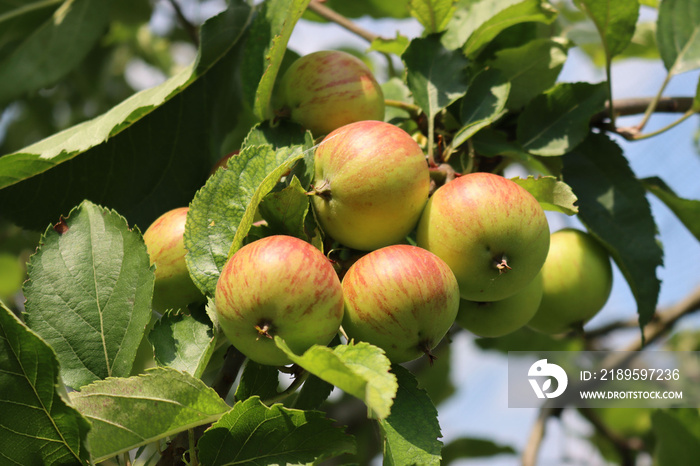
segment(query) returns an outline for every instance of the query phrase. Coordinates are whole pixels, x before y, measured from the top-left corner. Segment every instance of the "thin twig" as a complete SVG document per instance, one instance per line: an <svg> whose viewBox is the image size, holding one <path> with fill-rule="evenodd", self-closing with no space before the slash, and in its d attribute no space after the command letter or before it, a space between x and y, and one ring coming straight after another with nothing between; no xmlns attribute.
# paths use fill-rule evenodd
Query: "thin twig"
<svg viewBox="0 0 700 466"><path fill-rule="evenodd" d="M199 47L200 43L199 38L198 28L189 21L184 15L178 3L174 0L168 0L174 9L179 22L185 30L190 37L192 41L195 46Z"/></svg>
<svg viewBox="0 0 700 466"><path fill-rule="evenodd" d="M311 0L307 8L327 20L333 22L364 39L371 43L376 39L389 40L361 27L349 19L326 6L317 0Z"/></svg>
<svg viewBox="0 0 700 466"><path fill-rule="evenodd" d="M522 454L522 466L535 466L537 462L538 453L546 431L546 424L550 417L557 416L561 413L562 408L553 408L547 403L541 407L537 418L530 433L530 436Z"/></svg>
<svg viewBox="0 0 700 466"><path fill-rule="evenodd" d="M643 114L647 110L653 99L651 96L644 98L633 98L619 99L615 100L613 105L616 116L627 116ZM657 101L654 113L685 113L693 108L693 97L688 97L677 96L673 97L662 97ZM606 109L594 115L591 120L591 124L598 125L609 119L609 103L606 103Z"/></svg>

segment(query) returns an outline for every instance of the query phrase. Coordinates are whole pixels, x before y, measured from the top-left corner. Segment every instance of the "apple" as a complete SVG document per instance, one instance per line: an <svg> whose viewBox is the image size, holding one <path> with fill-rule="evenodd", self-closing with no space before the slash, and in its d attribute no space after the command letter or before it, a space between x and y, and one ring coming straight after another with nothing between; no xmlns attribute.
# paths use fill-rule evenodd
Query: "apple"
<svg viewBox="0 0 700 466"><path fill-rule="evenodd" d="M454 179L437 189L426 205L417 228L417 245L435 253L451 267L458 281L462 298L477 302L502 300L520 291L535 278L546 258L550 236L548 223L542 208L536 199L526 190L513 181L498 175L487 173L472 173Z"/></svg>
<svg viewBox="0 0 700 466"><path fill-rule="evenodd" d="M599 312L607 301L612 288L612 269L609 256L604 247L591 235L581 230L566 228L552 234L549 253L542 269L543 283L543 295L540 307L527 326L544 333L553 334L565 332L586 322Z"/></svg>
<svg viewBox="0 0 700 466"><path fill-rule="evenodd" d="M204 296L191 279L185 260L186 250L184 244L184 233L188 207L181 207L169 211L163 214L148 227L143 236L150 258L151 265L155 265L155 281L153 299L153 309L161 313L168 310L186 309L187 305L194 303L198 304L204 302Z"/></svg>
<svg viewBox="0 0 700 466"><path fill-rule="evenodd" d="M513 332L526 325L537 311L542 297L542 276L539 272L533 281L520 291L513 295L498 301L477 302L461 299L456 321L460 326L481 337L499 337Z"/></svg>
<svg viewBox="0 0 700 466"><path fill-rule="evenodd" d="M282 109L278 113L289 115L290 119L311 131L314 136L320 136L329 133L335 129L352 122L364 120L383 120L385 112L384 96L382 90L371 71L360 59L348 53L340 51L319 51L301 57L291 64L282 77L279 90Z"/></svg>
<svg viewBox="0 0 700 466"><path fill-rule="evenodd" d="M312 187L312 201L317 218L323 230L334 239L348 247L360 250L373 250L402 241L414 228L428 199L430 184L429 170L422 148L403 130L388 123L377 121L362 121L346 125L332 132L320 143L315 153L315 180Z"/></svg>
<svg viewBox="0 0 700 466"><path fill-rule="evenodd" d="M343 328L349 338L367 342L384 349L388 358L394 363L406 362L426 354L432 358L430 351L438 344L454 322L459 306L459 292L457 282L450 268L436 256L428 251L411 245L392 245L366 254L351 266L342 281L345 305Z"/></svg>
<svg viewBox="0 0 700 466"><path fill-rule="evenodd" d="M236 348L252 360L261 364L278 366L292 363L285 354L274 344L273 336L280 336L295 353L301 354L314 344L327 345L338 332L343 316L343 298L341 284L330 261L317 249L310 244L297 238L283 235L274 235L257 240L242 247L226 262L216 286L215 295L216 312L220 326L225 335Z"/></svg>

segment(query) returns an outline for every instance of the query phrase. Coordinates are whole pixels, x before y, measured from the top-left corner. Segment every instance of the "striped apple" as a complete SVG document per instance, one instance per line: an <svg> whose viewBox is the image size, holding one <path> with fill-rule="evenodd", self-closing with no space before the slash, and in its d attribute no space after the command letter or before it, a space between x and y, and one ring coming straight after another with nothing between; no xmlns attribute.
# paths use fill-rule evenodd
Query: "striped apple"
<svg viewBox="0 0 700 466"><path fill-rule="evenodd" d="M369 253L361 258L348 270L342 282L345 305L343 327L349 338L370 343L383 349L390 360L395 363L410 361L426 354L432 358L431 351L442 339L453 323L457 314L459 305L459 292L457 282L450 268L438 257L426 250L410 245L392 245Z"/></svg>
<svg viewBox="0 0 700 466"><path fill-rule="evenodd" d="M273 336L280 336L295 353L300 354L315 344L327 345L339 330L343 314L343 300L341 284L331 263L321 252L310 244L297 238L283 235L276 235L257 240L239 249L227 262L222 271L215 290L215 302L218 321L225 335L236 348L252 360L261 364L278 366L291 363L287 356L274 343Z"/></svg>

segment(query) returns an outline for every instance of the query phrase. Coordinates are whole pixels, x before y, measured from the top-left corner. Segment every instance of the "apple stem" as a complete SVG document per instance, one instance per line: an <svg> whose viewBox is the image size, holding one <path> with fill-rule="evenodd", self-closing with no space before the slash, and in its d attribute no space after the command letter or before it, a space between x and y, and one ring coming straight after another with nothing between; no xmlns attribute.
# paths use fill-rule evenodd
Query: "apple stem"
<svg viewBox="0 0 700 466"><path fill-rule="evenodd" d="M318 186L314 186L312 190L306 194L313 195L317 195L321 197L326 200L331 200L331 191L330 184L327 180L323 180Z"/></svg>
<svg viewBox="0 0 700 466"><path fill-rule="evenodd" d="M431 353L431 347L428 341L421 341L423 342L419 343L419 347L426 355L429 359L429 363L432 368L434 362L437 358L438 357Z"/></svg>
<svg viewBox="0 0 700 466"><path fill-rule="evenodd" d="M503 255L500 261L500 263L497 259L493 262L495 262L495 267L499 270L499 274L501 274L505 273L509 270L512 270L512 267L509 266L507 262L507 258Z"/></svg>

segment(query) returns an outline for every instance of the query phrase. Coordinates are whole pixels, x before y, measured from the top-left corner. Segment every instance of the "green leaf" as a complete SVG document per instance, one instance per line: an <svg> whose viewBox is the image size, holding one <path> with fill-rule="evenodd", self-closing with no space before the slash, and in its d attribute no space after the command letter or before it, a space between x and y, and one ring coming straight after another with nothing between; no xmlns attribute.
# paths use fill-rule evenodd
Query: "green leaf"
<svg viewBox="0 0 700 466"><path fill-rule="evenodd" d="M517 138L523 148L535 155L548 156L559 156L575 148L588 135L590 119L593 115L604 110L607 97L605 83L595 84L580 83L561 83L545 93L532 100L524 109L518 119Z"/></svg>
<svg viewBox="0 0 700 466"><path fill-rule="evenodd" d="M248 103L256 116L261 120L271 119L272 115L271 102L273 87L292 32L297 22L305 10L310 0L268 0L260 5L260 10L252 24L249 36L243 57L242 70L243 91L245 96L249 99Z"/></svg>
<svg viewBox="0 0 700 466"><path fill-rule="evenodd" d="M466 72L468 61L459 51L450 51L444 48L440 42L439 35L432 35L427 37L414 39L404 53L402 58L407 68L407 84L412 93L416 103L431 120L437 113L464 95L468 86Z"/></svg>
<svg viewBox="0 0 700 466"><path fill-rule="evenodd" d="M214 351L216 340L211 323L204 317L190 315L167 313L158 320L148 335L148 339L153 347L155 360L158 365L167 367L188 373L197 378L201 377Z"/></svg>
<svg viewBox="0 0 700 466"><path fill-rule="evenodd" d="M39 27L23 37L20 44L15 44L11 53L0 60L0 106L22 95L51 85L67 74L82 61L102 34L106 31L109 15L111 1L89 0L75 0L65 2ZM18 14L19 7L11 14ZM5 21L0 20L0 26Z"/></svg>
<svg viewBox="0 0 700 466"><path fill-rule="evenodd" d="M261 199L272 190L282 175L297 161L303 157L301 150L292 151L290 156L290 150L273 150L271 146L246 146L240 153L229 160L227 170L220 170L210 177L205 185L196 195L190 206L185 229L185 246L189 252L186 257L187 265L194 283L207 295L213 296L218 278L227 260L241 245L253 222L254 216Z"/></svg>
<svg viewBox="0 0 700 466"><path fill-rule="evenodd" d="M86 445L86 439L90 424L75 409L67 404L61 395L65 390L60 381L58 363L55 352L36 334L23 325L9 309L0 302L0 411L2 415L0 419L0 462L6 464L27 465L31 464L64 465L85 464L89 457Z"/></svg>
<svg viewBox="0 0 700 466"><path fill-rule="evenodd" d="M278 393L278 381L279 373L276 367L267 365L262 365L248 359L235 393L235 400L242 401L255 396L265 399L275 397Z"/></svg>
<svg viewBox="0 0 700 466"><path fill-rule="evenodd" d="M391 368L396 375L399 386L391 413L386 419L380 421L380 426L384 435L384 465L406 465L410 464L431 465L440 465L442 442L438 439L442 437L436 409L425 391L417 387L417 383L413 375L406 369L399 365L395 365Z"/></svg>
<svg viewBox="0 0 700 466"><path fill-rule="evenodd" d="M283 120L277 122L265 121L256 125L250 130L242 144L242 148L249 146L271 145L275 150L288 151L295 151L297 146L304 150L304 163L299 163L294 166L292 170L292 174L298 177L303 186L310 186L314 177L314 139L310 132L305 130L299 125L288 120ZM291 174L287 177L291 180Z"/></svg>
<svg viewBox="0 0 700 466"><path fill-rule="evenodd" d="M332 349L324 346L314 345L301 356L294 354L282 339L275 337L275 341L278 347L286 353L292 361L318 377L363 401L375 416L379 419L384 419L389 415L397 387L396 376L390 372L390 363L384 354L383 350L364 342L350 345L339 345Z"/></svg>
<svg viewBox="0 0 700 466"><path fill-rule="evenodd" d="M442 451L443 460L444 464L449 464L456 460L464 458L473 458L488 457L505 454L508 455L516 455L516 450L512 447L498 444L491 440L478 438L462 437L452 441L445 446Z"/></svg>
<svg viewBox="0 0 700 466"><path fill-rule="evenodd" d="M610 63L613 57L621 53L629 44L634 34L639 12L639 5L638 0L576 0L577 6L589 16L595 25L602 41L607 63Z"/></svg>
<svg viewBox="0 0 700 466"><path fill-rule="evenodd" d="M536 178L530 174L527 179L515 178L511 179L523 187L535 197L545 210L555 211L570 215L574 215L578 212L578 208L575 204L577 199L570 186L552 176L545 176Z"/></svg>
<svg viewBox="0 0 700 466"><path fill-rule="evenodd" d="M387 53L401 56L408 46L410 41L407 37L402 35L397 31L395 39L390 39L381 37L375 38L370 45L366 52L375 51L382 53Z"/></svg>
<svg viewBox="0 0 700 466"><path fill-rule="evenodd" d="M520 109L538 95L553 86L567 58L567 52L569 44L556 39L537 39L528 42L518 47L504 49L496 52L494 59L489 62L489 66L501 71L511 84L511 88L508 98L507 107L511 109Z"/></svg>
<svg viewBox="0 0 700 466"><path fill-rule="evenodd" d="M304 227L310 204L309 197L299 181L297 177L293 177L291 183L280 191L271 193L264 197L259 206L259 211L261 215L268 223L268 230L272 234L280 234L298 237L307 241L310 240Z"/></svg>
<svg viewBox="0 0 700 466"><path fill-rule="evenodd" d="M29 279L25 285L27 325L44 339L56 351L61 367L61 376L67 385L76 389L93 381L112 376L117 377L129 375L139 345L150 320L154 275L142 237L139 232L130 230L124 218L114 212L85 201L55 226L47 229L36 254L31 257L28 267Z"/></svg>
<svg viewBox="0 0 700 466"><path fill-rule="evenodd" d="M26 0L22 2L0 2L0 61L14 51L15 47L19 44L50 19L56 10L61 6L62 0L54 0L48 2L44 0Z"/></svg>
<svg viewBox="0 0 700 466"><path fill-rule="evenodd" d="M644 187L662 201L676 216L697 239L700 240L700 201L696 200L690 200L678 197L676 193L661 179L657 177L650 177L642 180Z"/></svg>
<svg viewBox="0 0 700 466"><path fill-rule="evenodd" d="M146 371L146 374L127 378L111 378L83 387L80 392L70 392L70 398L75 407L93 424L88 438L94 463L99 462L113 456L195 427L212 423L229 410L229 406L209 387L191 375L167 368L157 368Z"/></svg>
<svg viewBox="0 0 700 466"><path fill-rule="evenodd" d="M593 235L599 239L611 255L624 275L637 302L640 327L646 325L654 314L660 287L660 282L656 275L656 269L663 263L663 251L656 239L657 229L642 184L635 177L619 146L603 134L592 134L572 152L564 157L563 181L570 185L578 197L579 217Z"/></svg>
<svg viewBox="0 0 700 466"><path fill-rule="evenodd" d="M423 26L426 34L439 33L446 27L447 23L451 18L455 9L454 5L454 0L410 0L409 5L411 15L417 19Z"/></svg>
<svg viewBox="0 0 700 466"><path fill-rule="evenodd" d="M656 438L654 450L654 461L660 466L685 465L694 464L700 454L700 417L697 409L673 409L671 410L660 410L652 413L652 429Z"/></svg>
<svg viewBox="0 0 700 466"><path fill-rule="evenodd" d="M538 0L461 0L458 5L457 10L448 25L447 31L443 37L443 44L449 49L462 48L465 55L471 58L477 55L492 40L501 32L507 28L517 24L528 22L541 22L547 24L551 23L556 17L556 11L549 3Z"/></svg>
<svg viewBox="0 0 700 466"><path fill-rule="evenodd" d="M700 67L700 4L695 0L665 0L660 4L657 23L657 41L661 57L670 75L674 75L695 69Z"/></svg>
<svg viewBox="0 0 700 466"><path fill-rule="evenodd" d="M223 416L207 430L198 443L199 457L204 466L211 466L239 464L316 464L325 459L348 453L354 454L356 450L354 438L345 434L342 429L335 427L333 421L324 417L324 413L317 411L304 411L285 408L280 403L267 408L256 396L243 401L237 402L231 411Z"/></svg>
<svg viewBox="0 0 700 466"><path fill-rule="evenodd" d="M504 110L511 86L500 71L493 69L486 69L478 74L471 83L461 104L460 115L462 127L456 132L451 145L456 148L483 128L489 125L505 114Z"/></svg>
<svg viewBox="0 0 700 466"><path fill-rule="evenodd" d="M237 115L230 110L236 107L236 87L231 85L231 75L239 59L233 47L242 36L250 16L250 7L241 1L233 0L228 10L208 20L201 28L201 51L196 62L162 84L135 94L102 115L44 139L15 153L0 157L0 211L16 223L29 228L43 230L47 224L85 199L116 209L134 224L147 225L165 210L187 204L208 175L212 162L220 157L221 144L225 135L237 122Z"/></svg>

